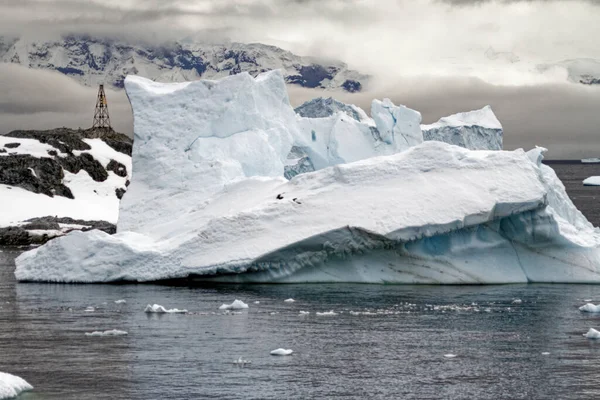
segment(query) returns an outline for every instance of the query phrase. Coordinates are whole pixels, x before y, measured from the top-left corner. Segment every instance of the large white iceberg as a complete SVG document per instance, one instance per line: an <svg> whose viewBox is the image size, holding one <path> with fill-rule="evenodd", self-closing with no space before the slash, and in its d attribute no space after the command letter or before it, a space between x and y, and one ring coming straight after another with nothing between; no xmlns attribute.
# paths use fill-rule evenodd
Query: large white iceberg
<svg viewBox="0 0 600 400"><path fill-rule="evenodd" d="M421 125L422 132L424 140L433 140L440 141L474 150L502 150L503 146L503 130L501 125L489 105L483 108L473 111L454 114L450 116L441 118L438 122L427 125Z"/></svg>
<svg viewBox="0 0 600 400"><path fill-rule="evenodd" d="M160 84L138 77L128 77L124 83L134 111L133 180L121 204L118 233L112 236L99 231L75 232L19 256L15 273L18 280L72 282L149 281L182 278L234 282L485 283L532 282L600 282L600 234L573 205L553 170L541 164L544 148L530 151L474 151L431 140L417 145L420 114L384 101L376 103L378 126L388 124L381 137L382 145L396 148L392 154L329 166L331 159L323 158L322 168L287 180L282 176L292 147L302 147L316 155L323 150L310 139L289 103L282 75L274 70L254 78L244 73L216 81L199 81L182 84ZM348 151L356 150L340 135Z"/></svg>
<svg viewBox="0 0 600 400"><path fill-rule="evenodd" d="M0 399L9 399L17 397L21 392L32 390L33 388L30 384L23 379L17 376L8 373L0 372Z"/></svg>

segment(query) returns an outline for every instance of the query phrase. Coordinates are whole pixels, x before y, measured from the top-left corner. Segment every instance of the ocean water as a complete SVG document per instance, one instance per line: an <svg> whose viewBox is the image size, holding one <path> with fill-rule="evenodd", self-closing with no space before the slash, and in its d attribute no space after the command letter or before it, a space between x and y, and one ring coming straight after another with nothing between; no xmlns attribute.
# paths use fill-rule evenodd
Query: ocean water
<svg viewBox="0 0 600 400"><path fill-rule="evenodd" d="M578 307L589 301L600 304L600 285L415 286L409 285L238 285L178 286L130 284L108 285L17 284L14 279L14 259L21 249L4 249L0 254L0 370L21 376L36 388L18 399L307 399L311 398L384 399L600 399L600 341L588 340L582 336L591 326L600 330L600 315L579 312ZM572 176L564 181L568 191L585 214L594 216L597 188L581 188L579 176L599 173L553 165L561 175L568 172ZM145 305L156 303L169 308L187 308L188 314L144 314ZM237 313L225 313L217 308L236 299L249 303L250 308ZM128 331L128 336L90 337L84 333L114 329ZM270 351L279 347L295 350L291 357L270 356ZM241 366L233 363L240 357L252 363ZM337 315L319 316L315 313L333 310Z"/></svg>

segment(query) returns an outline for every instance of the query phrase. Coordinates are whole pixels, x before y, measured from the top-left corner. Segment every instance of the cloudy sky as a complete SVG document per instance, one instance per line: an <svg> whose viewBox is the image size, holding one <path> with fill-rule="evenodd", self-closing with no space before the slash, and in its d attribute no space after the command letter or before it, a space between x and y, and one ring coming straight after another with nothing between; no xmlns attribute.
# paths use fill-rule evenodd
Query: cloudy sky
<svg viewBox="0 0 600 400"><path fill-rule="evenodd" d="M537 66L576 58L600 59L600 0L523 1L447 0L70 0L1 0L0 5L0 34L44 39L66 33L84 33L157 43L187 37L198 40L218 42L225 40L274 44L299 54L343 60L352 68L374 76L367 92L356 95L336 94L339 99L368 108L371 99L385 97L421 111L426 124L452 113L491 105L505 127L505 148L548 146L552 158L576 158L600 155L600 84L593 87L569 82L566 68L552 67L541 73ZM96 89L83 87L57 73L29 70L15 65L0 65L0 131L59 126L88 126ZM108 92L114 126L121 131L132 132L131 112L123 92ZM290 92L291 101L295 104L324 93L293 88Z"/></svg>

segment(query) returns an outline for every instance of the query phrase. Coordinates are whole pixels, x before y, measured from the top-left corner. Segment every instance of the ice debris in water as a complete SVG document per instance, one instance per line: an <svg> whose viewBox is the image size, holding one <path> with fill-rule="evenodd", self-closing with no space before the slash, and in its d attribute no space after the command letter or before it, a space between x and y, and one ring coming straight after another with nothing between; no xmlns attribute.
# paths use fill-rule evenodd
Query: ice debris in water
<svg viewBox="0 0 600 400"><path fill-rule="evenodd" d="M579 310L584 312L599 313L600 313L600 305L595 305L591 303L588 303L583 306L579 307Z"/></svg>
<svg viewBox="0 0 600 400"><path fill-rule="evenodd" d="M238 365L244 365L251 364L251 361L247 360L245 360L240 356L238 359L233 361L233 364Z"/></svg>
<svg viewBox="0 0 600 400"><path fill-rule="evenodd" d="M221 310L234 310L245 309L249 308L248 304L247 304L242 301L236 299L232 304L223 304L218 308Z"/></svg>
<svg viewBox="0 0 600 400"><path fill-rule="evenodd" d="M291 355L293 352L293 350L289 349L278 348L278 349L273 350L269 353L272 355L280 356L284 356Z"/></svg>
<svg viewBox="0 0 600 400"><path fill-rule="evenodd" d="M0 372L0 399L10 399L19 396L20 393L26 391L34 389L30 384L23 379L17 376L8 373Z"/></svg>
<svg viewBox="0 0 600 400"><path fill-rule="evenodd" d="M94 312L95 310L95 308L90 306L91 307L88 307L83 311L88 312Z"/></svg>
<svg viewBox="0 0 600 400"><path fill-rule="evenodd" d="M540 354L545 355L550 355L550 352L543 352Z"/></svg>
<svg viewBox="0 0 600 400"><path fill-rule="evenodd" d="M338 315L337 313L332 310L331 311L325 312L316 312L316 315L319 316L334 316Z"/></svg>
<svg viewBox="0 0 600 400"><path fill-rule="evenodd" d="M522 300L520 299L514 299L512 302L512 304L522 304Z"/></svg>
<svg viewBox="0 0 600 400"><path fill-rule="evenodd" d="M255 301L254 304L260 304L260 301Z"/></svg>
<svg viewBox="0 0 600 400"><path fill-rule="evenodd" d="M295 302L295 300L291 298L287 299L283 301L289 303Z"/></svg>
<svg viewBox="0 0 600 400"><path fill-rule="evenodd" d="M306 311L299 311L299 314L302 315L307 315L311 313L307 311Z"/></svg>
<svg viewBox="0 0 600 400"><path fill-rule="evenodd" d="M128 335L128 332L120 330L114 329L112 330L101 331L87 332L84 334L87 336L119 336Z"/></svg>
<svg viewBox="0 0 600 400"><path fill-rule="evenodd" d="M444 357L447 358L453 358L457 357L457 355L449 353L450 354L445 354Z"/></svg>
<svg viewBox="0 0 600 400"><path fill-rule="evenodd" d="M114 301L114 303L119 304L127 303L126 302L126 300L122 299Z"/></svg>
<svg viewBox="0 0 600 400"><path fill-rule="evenodd" d="M185 309L179 310L181 309L167 309L164 307L160 305L156 304L152 305L148 304L144 311L144 312L149 313L160 313L158 314L167 313L186 313L189 312Z"/></svg>
<svg viewBox="0 0 600 400"><path fill-rule="evenodd" d="M585 334L583 334L583 336L589 339L600 339L600 332L592 328L590 328L588 332Z"/></svg>

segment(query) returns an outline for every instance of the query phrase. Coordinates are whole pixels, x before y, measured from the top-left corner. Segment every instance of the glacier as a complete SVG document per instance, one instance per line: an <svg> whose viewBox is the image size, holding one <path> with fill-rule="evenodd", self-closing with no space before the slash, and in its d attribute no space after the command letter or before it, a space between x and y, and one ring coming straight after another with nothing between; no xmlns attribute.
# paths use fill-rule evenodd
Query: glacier
<svg viewBox="0 0 600 400"><path fill-rule="evenodd" d="M545 149L539 147L528 151L473 150L439 141L422 141L419 112L382 100L372 102L372 119L358 112L357 119L342 109L333 110L332 115L316 118L297 116L290 104L281 72L272 70L254 78L244 73L218 80L163 84L131 75L124 82L134 113L133 173L131 183L121 203L116 235L109 235L100 231L72 232L17 257L15 276L20 281L76 282L151 281L182 279L223 282L328 282L462 284L534 282L600 282L600 234L574 206L554 171L541 163ZM316 170L284 178L294 148L309 154ZM380 136L375 147L371 128L375 127ZM328 128L332 123L349 129Z"/></svg>
<svg viewBox="0 0 600 400"><path fill-rule="evenodd" d="M490 106L486 106L479 110L454 114L450 116L441 118L438 122L427 125L421 125L424 140L433 140L440 141L474 150L502 150L503 146L503 130L501 125L492 110Z"/></svg>

